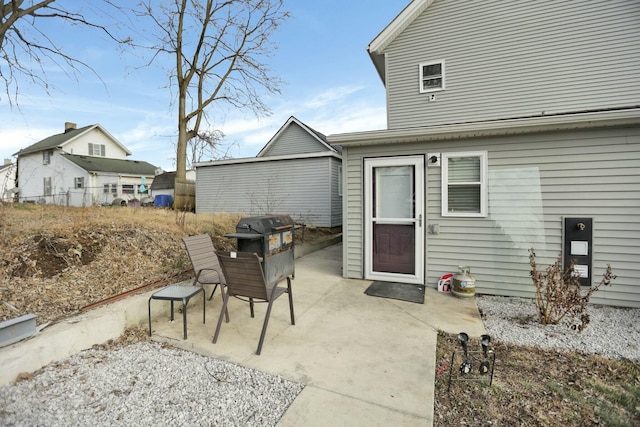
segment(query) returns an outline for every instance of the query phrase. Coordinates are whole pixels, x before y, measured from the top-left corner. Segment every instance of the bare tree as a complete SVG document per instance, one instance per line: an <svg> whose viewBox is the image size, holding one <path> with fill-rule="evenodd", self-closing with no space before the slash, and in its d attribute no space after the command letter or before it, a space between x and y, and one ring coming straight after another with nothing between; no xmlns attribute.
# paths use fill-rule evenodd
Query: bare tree
<svg viewBox="0 0 640 427"><path fill-rule="evenodd" d="M177 126L178 134L176 158L176 187L186 179L187 149L189 141L198 138L206 141L215 124L207 113L220 102L237 109L250 109L258 116L270 114L269 108L261 101L261 93L279 93L281 82L270 74L270 70L262 60L273 52L275 47L270 41L270 36L289 15L283 8L283 0L172 0L154 10L155 1L147 0L142 15L151 19L156 25L159 37L151 47L154 53L152 62L167 54L173 57L174 63L169 72L171 87L176 91L178 115ZM180 195L176 193L174 201L176 206L181 207Z"/></svg>
<svg viewBox="0 0 640 427"><path fill-rule="evenodd" d="M44 20L55 20L99 30L118 43L128 43L126 39L119 39L113 35L113 25L101 24L89 21L81 12L84 2L77 2L78 11L71 11L62 6L58 7L55 0L0 0L0 78L4 83L6 96L10 105L18 101L20 75L25 77L48 91L49 85L45 69L51 63L72 75L83 67L98 75L90 65L64 52L55 42L55 35L42 33L39 24ZM104 0L97 3L119 10L119 6L112 4L110 0ZM98 11L99 15L104 15L105 11Z"/></svg>
<svg viewBox="0 0 640 427"><path fill-rule="evenodd" d="M203 161L224 158L228 158L228 152L223 150L221 142L225 136L224 133L218 130L211 131L201 131L198 135L187 142L187 163L186 168L188 169L192 168L194 164Z"/></svg>

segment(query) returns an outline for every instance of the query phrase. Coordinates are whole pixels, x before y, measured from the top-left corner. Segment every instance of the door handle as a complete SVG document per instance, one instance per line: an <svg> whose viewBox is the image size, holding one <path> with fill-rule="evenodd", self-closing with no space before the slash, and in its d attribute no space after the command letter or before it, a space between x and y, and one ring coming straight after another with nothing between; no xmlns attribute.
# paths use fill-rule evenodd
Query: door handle
<svg viewBox="0 0 640 427"><path fill-rule="evenodd" d="M419 227L422 227L422 214L419 214L418 219L418 223Z"/></svg>

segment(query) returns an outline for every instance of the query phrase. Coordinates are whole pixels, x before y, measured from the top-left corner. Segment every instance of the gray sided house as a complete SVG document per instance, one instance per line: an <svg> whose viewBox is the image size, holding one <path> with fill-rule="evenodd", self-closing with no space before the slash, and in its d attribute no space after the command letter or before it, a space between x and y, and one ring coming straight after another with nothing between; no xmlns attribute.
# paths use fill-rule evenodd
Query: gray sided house
<svg viewBox="0 0 640 427"><path fill-rule="evenodd" d="M63 133L53 135L17 152L17 188L19 201L45 203L79 207L97 204L111 204L117 197L126 201L139 200L146 195L155 174L156 167L144 161L126 160L131 152L98 124L77 128L74 123L67 122Z"/></svg>
<svg viewBox="0 0 640 427"><path fill-rule="evenodd" d="M165 195L173 197L175 196L175 182L176 172L175 171L171 172L163 172L155 176L152 184L150 187L152 197L153 196ZM186 178L188 182L195 182L195 170L186 170Z"/></svg>
<svg viewBox="0 0 640 427"><path fill-rule="evenodd" d="M352 278L420 283L434 288L442 274L457 272L458 266L468 266L476 279L476 292L496 295L533 297L535 290L530 277L528 248L535 248L539 266L546 267L561 254L566 265L575 259L584 285L597 284L609 263L617 276L612 287L604 287L590 299L595 303L640 308L640 2L611 0L559 2L466 2L454 0L413 0L371 43L367 49L387 91L388 125L386 130L328 136L329 143L342 146L344 175L343 275Z"/></svg>
<svg viewBox="0 0 640 427"><path fill-rule="evenodd" d="M341 156L338 150L326 142L325 136L309 127L292 116L287 121L258 154L255 158L248 158L214 161L196 165L196 212L201 213L225 212L249 215L288 214L297 222L318 227L338 227L342 225L341 174Z"/></svg>

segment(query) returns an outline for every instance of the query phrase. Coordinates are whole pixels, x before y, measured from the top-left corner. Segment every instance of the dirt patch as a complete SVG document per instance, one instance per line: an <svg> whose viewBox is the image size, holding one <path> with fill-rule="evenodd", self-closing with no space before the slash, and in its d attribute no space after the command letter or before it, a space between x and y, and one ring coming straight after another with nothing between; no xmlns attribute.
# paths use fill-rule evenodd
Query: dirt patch
<svg viewBox="0 0 640 427"><path fill-rule="evenodd" d="M492 342L496 357L493 381L489 386L489 375L483 376L473 372L465 376L459 374L460 360L454 361L451 378L456 379L480 378L485 381L453 381L448 392L451 354L455 350L461 350L456 335L439 333L437 351L434 426L443 426L621 426L640 425L640 367L628 360L610 360L598 356L561 352Z"/></svg>
<svg viewBox="0 0 640 427"><path fill-rule="evenodd" d="M58 320L79 312L83 307L144 285L153 284L160 286L192 277L191 265L181 240L182 236L203 233L211 235L215 248L222 250L236 250L236 241L223 236L234 231L240 215L201 215L178 213L150 208L124 208L120 209L90 208L72 208L33 206L5 207L0 207L0 219L4 219L0 241L0 320L6 320L30 313L35 314L38 325ZM337 231L326 229L307 227L304 231L304 244L315 243L334 236ZM302 242L302 228L295 233L297 241Z"/></svg>

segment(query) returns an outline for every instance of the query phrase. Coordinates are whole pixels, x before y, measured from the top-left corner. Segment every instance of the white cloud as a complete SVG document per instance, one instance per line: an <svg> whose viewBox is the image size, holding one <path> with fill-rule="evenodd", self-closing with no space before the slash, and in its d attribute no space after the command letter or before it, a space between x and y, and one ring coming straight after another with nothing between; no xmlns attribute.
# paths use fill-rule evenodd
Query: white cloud
<svg viewBox="0 0 640 427"><path fill-rule="evenodd" d="M331 88L320 93L302 104L305 109L315 109L330 106L343 99L363 89L363 86L343 86L339 87Z"/></svg>

